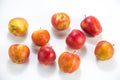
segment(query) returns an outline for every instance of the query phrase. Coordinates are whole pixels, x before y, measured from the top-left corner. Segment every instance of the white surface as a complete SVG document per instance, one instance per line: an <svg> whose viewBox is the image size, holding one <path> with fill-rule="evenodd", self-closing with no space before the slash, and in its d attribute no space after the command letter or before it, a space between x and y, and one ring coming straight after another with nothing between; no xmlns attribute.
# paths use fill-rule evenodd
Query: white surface
<svg viewBox="0 0 120 80"><path fill-rule="evenodd" d="M0 80L120 80L120 29L119 31L120 23L120 0L0 0L0 53ZM67 31L70 31L75 28L81 29L79 25L85 14L87 15L91 15L96 16L99 20L103 28L103 30L102 34L94 38L87 38L87 40L84 47L78 51L79 56L80 55L81 59L81 63L79 69L75 72L71 74L66 74L61 72L58 67L57 61L58 57L62 52L67 50L66 45L64 40L67 34L58 37L57 33L53 31L50 20L52 15L57 12L64 12L68 14L70 16L71 20L70 29ZM37 58L37 54L35 50L35 46L32 43L31 38L31 34L32 32L41 27L46 29L50 31L51 37L49 44L52 45L55 50L57 55L56 64L52 66L44 66L39 64ZM8 56L8 50L9 46L14 43L22 43L28 45L31 51L29 62L25 64L21 65L15 64L11 62ZM94 48L96 43L101 40L106 40L114 44L115 53L112 59L104 62L96 61L96 59L93 52L94 52ZM15 37L10 34L8 30L8 23L10 19L15 17L23 17L27 20L29 24L29 28L28 33L25 37Z"/></svg>

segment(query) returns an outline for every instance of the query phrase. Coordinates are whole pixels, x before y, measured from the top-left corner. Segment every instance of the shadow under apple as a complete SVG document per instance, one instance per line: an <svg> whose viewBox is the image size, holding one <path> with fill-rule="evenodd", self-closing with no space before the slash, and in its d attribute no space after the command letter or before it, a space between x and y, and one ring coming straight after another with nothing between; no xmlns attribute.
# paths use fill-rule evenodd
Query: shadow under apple
<svg viewBox="0 0 120 80"><path fill-rule="evenodd" d="M38 46L33 43L31 43L31 47L29 48L31 48L31 52L37 54L40 47L41 46Z"/></svg>
<svg viewBox="0 0 120 80"><path fill-rule="evenodd" d="M7 38L8 39L12 42L16 43L20 43L24 41L25 41L26 37L27 39L28 32L28 30L25 35L21 36L16 36L14 35L9 32L8 31Z"/></svg>
<svg viewBox="0 0 120 80"><path fill-rule="evenodd" d="M52 27L51 30L53 36L59 39L64 39L69 32L70 30L70 28L68 28L65 30L60 31L55 29Z"/></svg>
<svg viewBox="0 0 120 80"><path fill-rule="evenodd" d="M53 75L56 70L56 63L54 61L54 63L50 65L46 65L40 64L38 61L37 67L37 71L40 76L48 78L49 76Z"/></svg>
<svg viewBox="0 0 120 80"><path fill-rule="evenodd" d="M29 63L29 61L25 62L27 63L19 64L13 63L12 61L8 60L7 67L9 73L15 75L19 75L23 73L23 71L24 73L27 68Z"/></svg>
<svg viewBox="0 0 120 80"><path fill-rule="evenodd" d="M103 40L103 37L101 33L100 35L94 36L96 37L87 36L87 37L86 41L91 44L94 45L98 43L99 41Z"/></svg>
<svg viewBox="0 0 120 80"><path fill-rule="evenodd" d="M79 57L84 57L87 53L87 49L85 44L82 48L78 49L77 54L81 56Z"/></svg>
<svg viewBox="0 0 120 80"><path fill-rule="evenodd" d="M106 72L107 71L112 71L116 69L117 65L117 63L113 57L112 59L104 61L101 61L96 59L96 64L99 69Z"/></svg>
<svg viewBox="0 0 120 80"><path fill-rule="evenodd" d="M71 73L65 73L59 70L59 75L61 79L62 80L80 80L81 72L82 71L78 68L75 72Z"/></svg>
<svg viewBox="0 0 120 80"><path fill-rule="evenodd" d="M79 49L72 49L66 45L66 51L68 51L72 53L74 53L74 52L80 56L80 57L84 57L87 53L87 50L86 45L85 45Z"/></svg>

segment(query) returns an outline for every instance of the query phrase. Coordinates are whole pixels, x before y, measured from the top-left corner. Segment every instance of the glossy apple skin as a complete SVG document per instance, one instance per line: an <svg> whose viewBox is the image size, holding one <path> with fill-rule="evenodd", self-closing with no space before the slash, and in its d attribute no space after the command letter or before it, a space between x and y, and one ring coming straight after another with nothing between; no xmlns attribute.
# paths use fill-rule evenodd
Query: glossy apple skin
<svg viewBox="0 0 120 80"><path fill-rule="evenodd" d="M58 63L60 70L66 73L72 73L78 69L80 65L80 58L77 54L68 52L64 52L59 56L58 61Z"/></svg>
<svg viewBox="0 0 120 80"><path fill-rule="evenodd" d="M35 30L32 34L31 37L34 44L38 46L42 46L46 45L49 41L50 39L50 35L48 31L44 29L37 29L39 30Z"/></svg>
<svg viewBox="0 0 120 80"><path fill-rule="evenodd" d="M22 64L28 61L29 55L30 55L30 51L28 47L26 45L22 44L14 44L10 46L8 51L10 59L15 63L18 64Z"/></svg>
<svg viewBox="0 0 120 80"><path fill-rule="evenodd" d="M28 29L28 24L26 20L23 18L17 17L12 19L11 19L8 24L8 29L10 32L11 33L16 36L21 36L25 35Z"/></svg>
<svg viewBox="0 0 120 80"><path fill-rule="evenodd" d="M53 64L54 63L56 58L56 54L54 50L51 46L46 46L48 45L44 46L43 46L39 49L38 54L38 60L40 64L49 65Z"/></svg>
<svg viewBox="0 0 120 80"><path fill-rule="evenodd" d="M83 30L91 36L94 37L98 35L102 32L102 27L100 23L96 17L92 16L89 16L85 17L85 19L81 21L80 25Z"/></svg>
<svg viewBox="0 0 120 80"><path fill-rule="evenodd" d="M102 41L98 42L95 48L95 52L94 50L95 55L98 60L104 60L102 61L107 60L108 60L112 58L114 54L114 49L112 44L107 41Z"/></svg>
<svg viewBox="0 0 120 80"><path fill-rule="evenodd" d="M68 35L66 38L66 42L67 46L73 49L79 49L85 44L86 38L86 37L83 33L82 31L81 33L81 31L77 29L73 29Z"/></svg>
<svg viewBox="0 0 120 80"><path fill-rule="evenodd" d="M70 18L66 13L60 12L61 13L56 13L52 15L51 20L51 22L54 28L60 31L63 30L67 29L68 27L69 29L70 22Z"/></svg>

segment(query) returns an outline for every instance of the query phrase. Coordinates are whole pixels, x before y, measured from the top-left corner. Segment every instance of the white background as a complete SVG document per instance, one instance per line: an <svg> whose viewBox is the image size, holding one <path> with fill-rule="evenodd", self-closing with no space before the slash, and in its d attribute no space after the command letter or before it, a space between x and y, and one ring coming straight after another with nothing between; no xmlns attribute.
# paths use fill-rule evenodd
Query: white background
<svg viewBox="0 0 120 80"><path fill-rule="evenodd" d="M120 0L0 0L0 80L120 80L120 31L119 29L120 25ZM79 29L81 30L80 26L80 22L84 19L84 15L88 15L86 16L92 15L96 17L97 17L101 24L103 29L102 33L98 36L94 38L87 37L87 40L84 46L79 50L77 52L81 59L81 63L79 69L73 73L71 74L66 74L60 71L58 67L58 63L57 61L60 54L65 51L74 51L69 49L68 49L65 42L65 38L69 32L73 29ZM46 29L50 32L51 38L48 45L52 45L57 55L57 58L54 65L49 66L45 66L38 63L37 56L37 51L38 47L37 47L32 43L31 38L31 33L35 30L39 29L41 27L45 29ZM25 44L29 47L31 52L30 55L29 60L27 63L23 64L14 64L9 58L8 53L8 49L10 45L15 43L20 43ZM116 45L114 46L115 52L113 58L107 61L97 61L94 55L94 49L97 42L102 40L106 40ZM22 17L26 19L28 21L29 25L28 33L23 37L16 37L10 34L8 30L8 23L10 19L14 18L15 17ZM51 21L51 16L57 12L64 12L68 14L70 16L71 20L70 28L68 29L66 33L61 33L56 31L52 28Z"/></svg>

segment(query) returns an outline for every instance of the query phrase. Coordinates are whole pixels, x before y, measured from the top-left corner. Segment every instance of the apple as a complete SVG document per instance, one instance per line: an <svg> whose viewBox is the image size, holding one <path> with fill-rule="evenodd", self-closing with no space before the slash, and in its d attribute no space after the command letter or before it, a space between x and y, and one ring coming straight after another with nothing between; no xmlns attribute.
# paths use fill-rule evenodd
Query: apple
<svg viewBox="0 0 120 80"><path fill-rule="evenodd" d="M40 29L33 31L33 32L31 36L33 43L38 46L42 46L46 45L49 41L50 40L50 36L49 32L45 29Z"/></svg>
<svg viewBox="0 0 120 80"><path fill-rule="evenodd" d="M91 36L94 37L98 35L102 32L102 27L100 23L96 17L92 16L86 16L88 17L84 17L86 18L82 20L80 24L81 28L87 33Z"/></svg>
<svg viewBox="0 0 120 80"><path fill-rule="evenodd" d="M114 54L114 50L113 46L110 42L106 41L103 40L103 41L98 42L96 45L94 53L97 59L99 60L103 60L104 62L104 60L108 60L112 58Z"/></svg>
<svg viewBox="0 0 120 80"><path fill-rule="evenodd" d="M28 29L28 24L26 20L23 18L17 17L12 19L11 19L8 24L8 29L10 32L11 33L16 36L21 36L25 35Z"/></svg>
<svg viewBox="0 0 120 80"><path fill-rule="evenodd" d="M44 45L46 46L43 46L39 49L38 54L38 59L39 63L46 65L48 65L53 64L56 58L56 54L53 48L50 46Z"/></svg>
<svg viewBox="0 0 120 80"><path fill-rule="evenodd" d="M18 64L22 64L28 61L28 60L30 53L29 47L23 44L14 44L10 46L8 52L10 58L14 63Z"/></svg>
<svg viewBox="0 0 120 80"><path fill-rule="evenodd" d="M66 38L66 42L67 46L73 49L79 49L85 44L86 38L86 37L83 33L82 31L81 33L81 31L77 29L73 29L68 35Z"/></svg>
<svg viewBox="0 0 120 80"><path fill-rule="evenodd" d="M69 29L70 22L70 18L66 13L60 12L58 13L53 14L51 18L51 22L54 28L60 31L63 30L67 29L68 27Z"/></svg>
<svg viewBox="0 0 120 80"><path fill-rule="evenodd" d="M66 73L72 73L78 69L80 65L80 58L77 54L69 52L64 52L59 56L58 61L58 65L60 70Z"/></svg>

